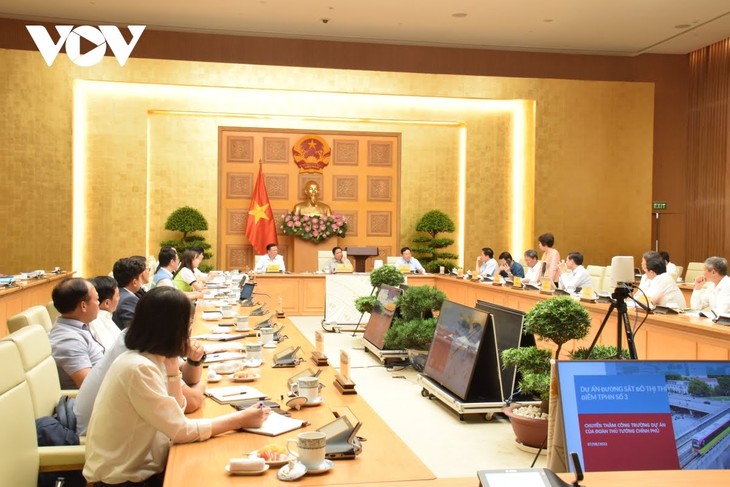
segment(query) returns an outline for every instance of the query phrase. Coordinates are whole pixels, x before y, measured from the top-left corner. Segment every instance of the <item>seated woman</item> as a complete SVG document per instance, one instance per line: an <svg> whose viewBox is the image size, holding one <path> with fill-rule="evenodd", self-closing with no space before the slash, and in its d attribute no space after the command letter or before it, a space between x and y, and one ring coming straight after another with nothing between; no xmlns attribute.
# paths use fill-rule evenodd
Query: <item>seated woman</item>
<svg viewBox="0 0 730 487"><path fill-rule="evenodd" d="M198 279L194 271L200 264L204 258L203 253L192 249L188 249L183 252L181 260L181 265L173 279L173 283L177 289L187 293L194 291L200 291L204 288L205 284Z"/></svg>
<svg viewBox="0 0 730 487"><path fill-rule="evenodd" d="M178 356L186 356L193 313L191 303L183 293L172 287L160 287L152 290L140 299L125 339L128 351L119 356L111 366L102 384L94 405L87 436L86 462L83 471L84 477L98 487L121 484L128 485L161 486L170 444L203 441L212 436L240 428L259 427L270 413L270 409L253 407L209 419L188 419L181 408L183 401L178 363Z"/></svg>

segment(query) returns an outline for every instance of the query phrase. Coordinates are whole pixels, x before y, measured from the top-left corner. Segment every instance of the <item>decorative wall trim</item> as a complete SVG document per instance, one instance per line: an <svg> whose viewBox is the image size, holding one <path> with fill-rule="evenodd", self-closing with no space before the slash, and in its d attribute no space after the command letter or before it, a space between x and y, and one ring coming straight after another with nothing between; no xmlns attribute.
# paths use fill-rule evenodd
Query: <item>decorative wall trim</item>
<svg viewBox="0 0 730 487"><path fill-rule="evenodd" d="M226 198L231 199L247 199L251 198L253 189L253 173L246 173L230 172L226 174L227 179Z"/></svg>
<svg viewBox="0 0 730 487"><path fill-rule="evenodd" d="M268 174L264 173L264 181L269 199L288 199L288 194L289 176L286 174Z"/></svg>
<svg viewBox="0 0 730 487"><path fill-rule="evenodd" d="M230 135L227 140L227 149L226 160L230 163L253 163L253 136L238 136Z"/></svg>
<svg viewBox="0 0 730 487"><path fill-rule="evenodd" d="M243 235L245 231L248 214L248 209L229 209L226 210L226 216L227 222L226 233L230 235L237 235L235 234Z"/></svg>
<svg viewBox="0 0 730 487"><path fill-rule="evenodd" d="M335 175L333 178L333 200L351 200L356 201L358 198L358 176L339 176Z"/></svg>
<svg viewBox="0 0 730 487"><path fill-rule="evenodd" d="M290 150L288 137L263 137L263 163L285 163L289 162L289 158Z"/></svg>
<svg viewBox="0 0 730 487"><path fill-rule="evenodd" d="M392 232L391 219L391 212L387 211L367 211L367 236L391 236Z"/></svg>
<svg viewBox="0 0 730 487"><path fill-rule="evenodd" d="M230 244L226 246L226 260L228 269L232 269L249 270L253 261L253 247L249 244Z"/></svg>
<svg viewBox="0 0 730 487"><path fill-rule="evenodd" d="M368 141L368 165L373 166L393 166L393 143L389 141Z"/></svg>
<svg viewBox="0 0 730 487"><path fill-rule="evenodd" d="M358 211L335 211L334 212L342 215L346 218L348 226L347 234L347 238L354 237L358 237Z"/></svg>
<svg viewBox="0 0 730 487"><path fill-rule="evenodd" d="M388 176L367 176L367 197L368 201L373 201L390 202L392 199L392 177Z"/></svg>
<svg viewBox="0 0 730 487"><path fill-rule="evenodd" d="M357 140L349 140L333 139L333 165L358 165L359 161L358 159L359 155L359 145Z"/></svg>

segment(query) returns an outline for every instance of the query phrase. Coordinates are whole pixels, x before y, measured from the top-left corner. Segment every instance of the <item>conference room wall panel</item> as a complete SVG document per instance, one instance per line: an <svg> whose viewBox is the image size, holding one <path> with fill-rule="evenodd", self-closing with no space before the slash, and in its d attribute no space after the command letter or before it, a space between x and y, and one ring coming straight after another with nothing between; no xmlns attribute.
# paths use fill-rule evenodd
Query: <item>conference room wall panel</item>
<svg viewBox="0 0 730 487"><path fill-rule="evenodd" d="M489 181L473 181L460 188L461 172L482 162L475 153L495 162L500 182L505 176L499 163L514 157L514 128L489 129L492 115L505 107L523 114L525 105L534 105L534 119L528 123L527 152L535 151L534 234L525 237L527 243L544 230L556 233L559 249L589 248L591 261L607 258L619 251L639 256L649 241L648 213L629 210L650 201L653 93L651 84L375 72L131 59L121 68L112 57L91 68L76 67L62 54L50 69L35 51L0 50L0 67L10 82L2 96L9 109L0 124L0 143L13 149L0 154L0 164L14 168L0 183L0 190L16 199L42 195L30 210L16 213L3 205L0 216L14 231L3 241L4 273L58 265L88 275L107 273L114 260L123 255L156 253L159 241L169 235L160 229L168 213L184 203L197 207L207 216L211 227L205 235L215 247L218 215L217 190L218 126L238 126L281 127L282 118L297 119L301 130L343 130L342 120L312 120L311 96L321 97L326 114L346 113L355 120L347 125L351 131L382 131L402 134L399 228L399 245L410 243L416 220L426 211L438 206L457 219L461 210L497 222L493 230L474 232L465 224L456 232L468 267L486 238L511 246L512 216L495 214L481 198L495 189ZM499 209L514 207L514 192L503 192L512 203L496 202ZM37 144L39 127L49 129L52 135ZM630 194L632 203L620 197L602 196ZM351 112L357 102L361 112Z"/></svg>

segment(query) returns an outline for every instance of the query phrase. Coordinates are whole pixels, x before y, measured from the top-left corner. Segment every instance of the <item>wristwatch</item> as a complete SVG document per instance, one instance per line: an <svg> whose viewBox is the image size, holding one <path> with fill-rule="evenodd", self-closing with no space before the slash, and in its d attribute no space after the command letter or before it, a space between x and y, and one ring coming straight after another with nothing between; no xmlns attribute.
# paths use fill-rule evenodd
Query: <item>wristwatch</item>
<svg viewBox="0 0 730 487"><path fill-rule="evenodd" d="M187 363L192 366L199 366L204 362L207 357L207 353L204 353L200 359L201 360L196 361L191 359L192 358L187 358Z"/></svg>

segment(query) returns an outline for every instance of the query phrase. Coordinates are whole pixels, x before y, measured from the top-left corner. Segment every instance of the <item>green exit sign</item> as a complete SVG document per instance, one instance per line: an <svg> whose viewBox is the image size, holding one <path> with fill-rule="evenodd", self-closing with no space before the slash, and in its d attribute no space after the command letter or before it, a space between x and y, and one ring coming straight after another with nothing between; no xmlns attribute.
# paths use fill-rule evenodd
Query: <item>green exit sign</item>
<svg viewBox="0 0 730 487"><path fill-rule="evenodd" d="M666 202L660 202L657 201L653 202L653 209L656 210L662 210L667 209L667 205L668 206Z"/></svg>

